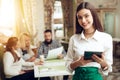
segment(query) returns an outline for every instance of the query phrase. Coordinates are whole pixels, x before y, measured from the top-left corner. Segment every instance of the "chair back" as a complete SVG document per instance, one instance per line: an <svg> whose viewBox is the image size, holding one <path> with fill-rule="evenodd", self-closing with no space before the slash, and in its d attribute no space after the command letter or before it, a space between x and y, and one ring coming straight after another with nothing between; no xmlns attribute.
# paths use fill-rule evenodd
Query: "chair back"
<svg viewBox="0 0 120 80"><path fill-rule="evenodd" d="M2 44L1 46L0 44L0 80L5 80L4 68L3 61L3 56L5 49Z"/></svg>

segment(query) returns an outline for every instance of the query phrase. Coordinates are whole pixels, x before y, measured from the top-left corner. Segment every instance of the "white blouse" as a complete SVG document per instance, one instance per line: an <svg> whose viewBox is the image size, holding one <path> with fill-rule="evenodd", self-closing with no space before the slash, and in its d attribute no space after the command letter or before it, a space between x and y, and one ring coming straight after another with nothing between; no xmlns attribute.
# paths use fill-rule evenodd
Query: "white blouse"
<svg viewBox="0 0 120 80"><path fill-rule="evenodd" d="M12 54L10 54L12 53L8 51L4 53L3 60L4 68L4 72L6 76L6 78L10 78L14 76L19 75L21 70L22 70L22 66L33 66L34 64L34 62L25 62L21 57L20 59L19 61L14 62L14 58ZM15 51L20 58L21 56L20 55L17 51Z"/></svg>
<svg viewBox="0 0 120 80"><path fill-rule="evenodd" d="M27 53L23 55L23 53L21 49L16 50L21 54L21 56L25 61L29 59L34 56L34 53L31 48L30 48L28 53Z"/></svg>
<svg viewBox="0 0 120 80"><path fill-rule="evenodd" d="M68 51L66 57L66 66L70 72L74 72L73 71L70 67L70 64L74 61L82 56L84 56L84 52L87 51L96 51L105 52L105 61L106 59L108 66L109 64L109 69L105 71L102 71L104 75L108 75L109 74L107 73L112 71L113 57L112 51L113 51L112 37L108 34L103 32L100 32L96 30L94 34L91 38L87 39L85 37L83 33L83 32L80 34L74 34L71 38L69 44ZM85 65L80 67L96 67L101 68L100 64L96 62L91 62L89 63L88 63Z"/></svg>

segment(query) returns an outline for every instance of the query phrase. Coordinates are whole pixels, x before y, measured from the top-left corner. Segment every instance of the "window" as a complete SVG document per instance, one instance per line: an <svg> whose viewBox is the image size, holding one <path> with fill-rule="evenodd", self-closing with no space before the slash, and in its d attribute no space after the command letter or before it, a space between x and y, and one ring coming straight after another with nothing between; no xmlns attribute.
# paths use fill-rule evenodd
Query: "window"
<svg viewBox="0 0 120 80"><path fill-rule="evenodd" d="M0 37L1 41L6 41L7 37L11 36L13 33L13 28L15 25L15 18L14 5L14 0L1 0L0 13Z"/></svg>
<svg viewBox="0 0 120 80"><path fill-rule="evenodd" d="M61 1L55 1L54 8L53 22L53 28L54 32L55 36L54 34L55 38L60 39L64 37L64 33L63 20L63 15L62 10Z"/></svg>

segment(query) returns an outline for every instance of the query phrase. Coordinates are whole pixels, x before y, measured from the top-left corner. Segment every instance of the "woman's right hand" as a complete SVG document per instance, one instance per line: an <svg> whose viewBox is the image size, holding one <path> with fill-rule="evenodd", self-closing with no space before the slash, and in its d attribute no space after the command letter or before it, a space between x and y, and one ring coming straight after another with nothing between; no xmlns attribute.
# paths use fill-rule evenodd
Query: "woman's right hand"
<svg viewBox="0 0 120 80"><path fill-rule="evenodd" d="M88 63L92 62L92 60L84 60L84 56L80 57L82 58L77 59L77 62L79 66L83 66L87 64Z"/></svg>
<svg viewBox="0 0 120 80"><path fill-rule="evenodd" d="M74 61L70 64L71 69L73 69L73 70L78 67L81 66L83 66L87 64L88 63L92 62L92 60L84 60L84 57L83 56Z"/></svg>

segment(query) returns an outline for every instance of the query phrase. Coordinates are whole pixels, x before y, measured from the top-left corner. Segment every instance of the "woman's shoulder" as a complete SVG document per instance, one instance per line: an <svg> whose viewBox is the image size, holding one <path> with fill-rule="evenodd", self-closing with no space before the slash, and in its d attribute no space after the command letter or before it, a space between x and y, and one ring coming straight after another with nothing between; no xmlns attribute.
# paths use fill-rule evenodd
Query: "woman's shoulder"
<svg viewBox="0 0 120 80"><path fill-rule="evenodd" d="M98 32L100 33L100 37L110 39L112 39L112 37L109 33L103 32Z"/></svg>
<svg viewBox="0 0 120 80"><path fill-rule="evenodd" d="M104 32L100 32L102 35L111 37L112 36L108 33Z"/></svg>
<svg viewBox="0 0 120 80"><path fill-rule="evenodd" d="M3 54L11 55L11 52L9 51L7 51Z"/></svg>
<svg viewBox="0 0 120 80"><path fill-rule="evenodd" d="M4 53L4 57L13 57L11 52L7 51Z"/></svg>

